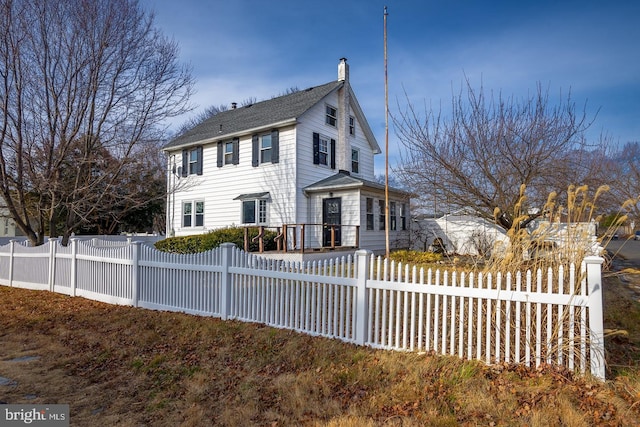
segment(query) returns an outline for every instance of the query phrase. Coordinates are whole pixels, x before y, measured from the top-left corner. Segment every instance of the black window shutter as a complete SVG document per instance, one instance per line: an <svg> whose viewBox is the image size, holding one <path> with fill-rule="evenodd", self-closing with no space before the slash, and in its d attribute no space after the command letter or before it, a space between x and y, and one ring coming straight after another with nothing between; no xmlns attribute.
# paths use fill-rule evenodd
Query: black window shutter
<svg viewBox="0 0 640 427"><path fill-rule="evenodd" d="M257 135L253 135L252 140L252 166L256 168L259 164L259 136Z"/></svg>
<svg viewBox="0 0 640 427"><path fill-rule="evenodd" d="M189 162L188 164L188 159L189 153L186 149L182 151L182 167L181 176L184 177L188 176L189 171L188 170Z"/></svg>
<svg viewBox="0 0 640 427"><path fill-rule="evenodd" d="M317 165L320 163L319 158L319 134L317 133L313 133L313 163Z"/></svg>
<svg viewBox="0 0 640 427"><path fill-rule="evenodd" d="M232 163L235 165L239 164L239 138L234 138L233 141L233 146Z"/></svg>
<svg viewBox="0 0 640 427"><path fill-rule="evenodd" d="M331 139L330 143L330 147L331 155L330 153L331 159L330 158L331 163L331 169L335 169L336 167L335 154L336 156L336 141L335 139Z"/></svg>
<svg viewBox="0 0 640 427"><path fill-rule="evenodd" d="M271 134L272 152L271 159L272 163L278 163L279 161L279 132L276 128L275 130L272 130Z"/></svg>
<svg viewBox="0 0 640 427"><path fill-rule="evenodd" d="M197 147L197 162L196 171L197 175L202 175L203 173L203 148L204 147L201 146Z"/></svg>
<svg viewBox="0 0 640 427"><path fill-rule="evenodd" d="M224 147L224 145L222 142L218 142L217 145L217 167L219 168L223 166L224 155L223 151Z"/></svg>

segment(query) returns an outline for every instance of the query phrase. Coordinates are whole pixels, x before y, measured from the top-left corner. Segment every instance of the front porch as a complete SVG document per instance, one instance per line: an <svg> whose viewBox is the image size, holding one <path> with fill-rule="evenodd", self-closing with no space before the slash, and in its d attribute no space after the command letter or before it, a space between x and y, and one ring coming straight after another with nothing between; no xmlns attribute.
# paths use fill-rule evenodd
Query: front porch
<svg viewBox="0 0 640 427"><path fill-rule="evenodd" d="M277 247L276 252L281 253L298 253L302 254L313 253L331 253L335 251L356 250L360 248L360 225L315 224L285 224L280 227L274 227L258 226L258 236L250 238L249 229L254 227L244 227L244 250L248 252L250 243L258 243L259 253L265 253L265 230L276 230L275 242Z"/></svg>

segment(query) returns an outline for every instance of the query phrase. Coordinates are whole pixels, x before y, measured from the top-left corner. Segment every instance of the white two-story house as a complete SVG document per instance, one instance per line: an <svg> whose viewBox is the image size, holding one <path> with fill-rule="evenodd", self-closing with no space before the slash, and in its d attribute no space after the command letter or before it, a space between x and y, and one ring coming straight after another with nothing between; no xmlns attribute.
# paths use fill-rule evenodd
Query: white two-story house
<svg viewBox="0 0 640 427"><path fill-rule="evenodd" d="M191 235L229 226L264 226L269 229L282 230L286 225L288 249L316 249L331 246L361 247L378 252L385 250L385 187L374 181L374 156L381 151L349 83L349 69L345 58L338 63L338 80L268 100L218 113L170 142L164 148L168 156L167 235ZM409 246L409 193L402 191L389 189L389 239L391 248Z"/></svg>

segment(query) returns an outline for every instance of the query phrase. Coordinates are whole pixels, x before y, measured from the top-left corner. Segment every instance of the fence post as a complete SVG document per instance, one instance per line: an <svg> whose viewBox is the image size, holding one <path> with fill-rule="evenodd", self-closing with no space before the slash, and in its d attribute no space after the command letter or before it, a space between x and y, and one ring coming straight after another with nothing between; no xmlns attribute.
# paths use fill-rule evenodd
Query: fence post
<svg viewBox="0 0 640 427"><path fill-rule="evenodd" d="M129 242L132 248L132 289L133 293L132 298L133 306L138 308L139 290L139 285L140 287L139 278L139 262L141 241L135 241L133 242Z"/></svg>
<svg viewBox="0 0 640 427"><path fill-rule="evenodd" d="M586 266L588 293L590 344L590 358L591 372L593 376L601 380L605 381L604 338L603 313L603 301L602 284L601 265L605 262L603 258L596 256L587 256L584 260Z"/></svg>
<svg viewBox="0 0 640 427"><path fill-rule="evenodd" d="M55 286L55 278L56 256L57 242L57 238L49 238L50 251L49 254L49 288L50 292L54 292Z"/></svg>
<svg viewBox="0 0 640 427"><path fill-rule="evenodd" d="M232 258L232 252L236 245L232 243L222 243L219 247L222 252L221 261L222 272L221 273L220 306L220 315L223 320L227 320L230 315L231 307L231 301L232 289L231 284L232 282L229 270Z"/></svg>
<svg viewBox="0 0 640 427"><path fill-rule="evenodd" d="M70 240L72 249L71 254L71 270L70 274L71 284L70 296L76 296L77 280L77 244L78 238L71 238Z"/></svg>
<svg viewBox="0 0 640 427"><path fill-rule="evenodd" d="M10 242L10 247L9 268L9 286L13 288L13 284L14 256L14 248L16 241L15 239L11 239Z"/></svg>
<svg viewBox="0 0 640 427"><path fill-rule="evenodd" d="M369 305L367 287L366 288L368 277L371 252L366 250L357 250L355 253L357 265L356 290L356 314L355 337L356 344L362 345L366 344L369 327L368 322L368 315Z"/></svg>

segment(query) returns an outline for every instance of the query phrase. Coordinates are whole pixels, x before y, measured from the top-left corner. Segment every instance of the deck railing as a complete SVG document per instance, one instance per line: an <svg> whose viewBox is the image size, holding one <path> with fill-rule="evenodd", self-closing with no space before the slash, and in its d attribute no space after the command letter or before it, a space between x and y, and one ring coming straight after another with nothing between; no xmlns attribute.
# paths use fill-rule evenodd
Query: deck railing
<svg viewBox="0 0 640 427"><path fill-rule="evenodd" d="M272 227L258 226L258 235L250 239L248 229L256 227L246 227L244 237L244 248L247 252L250 242L258 242L259 249L258 252L263 253L265 248L264 233L265 230L275 230L277 233L276 242L278 251L287 252L298 252L303 253L311 251L332 250L341 248L358 249L360 245L360 226L353 225L320 224L306 223L299 224L285 224L281 227Z"/></svg>

